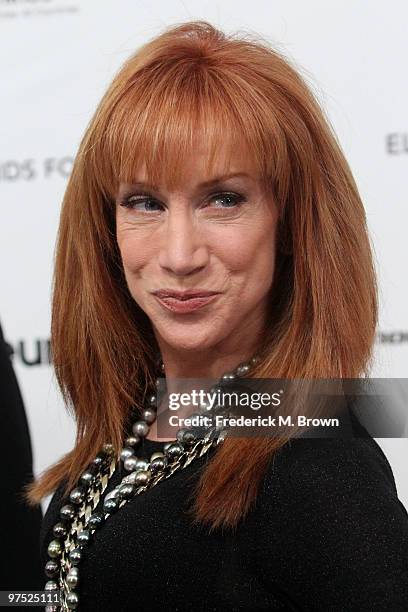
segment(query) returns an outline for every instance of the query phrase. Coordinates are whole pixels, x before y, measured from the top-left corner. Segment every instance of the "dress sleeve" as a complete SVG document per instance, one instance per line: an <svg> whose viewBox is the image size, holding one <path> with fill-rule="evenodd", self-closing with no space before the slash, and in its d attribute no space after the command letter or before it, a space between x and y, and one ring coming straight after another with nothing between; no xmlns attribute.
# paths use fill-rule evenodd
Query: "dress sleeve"
<svg viewBox="0 0 408 612"><path fill-rule="evenodd" d="M66 483L64 479L59 485L51 497L42 521L40 533L40 552L42 567L44 567L48 559L48 546L50 542L54 537L52 531L55 523L59 521L59 512L61 507L64 503L64 498L63 494Z"/></svg>
<svg viewBox="0 0 408 612"><path fill-rule="evenodd" d="M373 612L377 611L408 612L408 515L398 496L391 468L383 452L373 439L320 440L293 440L291 446L278 456L263 485L262 546L260 556L264 585L273 591L277 586L288 593L301 609L329 612Z"/></svg>

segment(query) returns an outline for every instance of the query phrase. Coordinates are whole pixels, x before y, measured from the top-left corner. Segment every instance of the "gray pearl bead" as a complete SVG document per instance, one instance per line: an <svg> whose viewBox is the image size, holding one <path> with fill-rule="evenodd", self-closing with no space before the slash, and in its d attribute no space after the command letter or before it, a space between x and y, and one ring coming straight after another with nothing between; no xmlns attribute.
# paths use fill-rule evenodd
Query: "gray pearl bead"
<svg viewBox="0 0 408 612"><path fill-rule="evenodd" d="M51 581L47 581L45 585L44 590L49 591L54 591L58 589L58 585L55 581L49 580Z"/></svg>
<svg viewBox="0 0 408 612"><path fill-rule="evenodd" d="M62 506L60 510L60 516L63 520L72 521L75 517L75 510L74 506L73 506L69 504Z"/></svg>
<svg viewBox="0 0 408 612"><path fill-rule="evenodd" d="M132 497L134 495L135 489L133 485L129 483L130 484L124 484L120 486L119 491L119 498L122 499L128 499ZM118 504L118 500L113 500L116 501Z"/></svg>
<svg viewBox="0 0 408 612"><path fill-rule="evenodd" d="M81 475L80 479L80 483L86 488L90 486L94 483L95 479L95 476L90 471L86 471Z"/></svg>
<svg viewBox="0 0 408 612"><path fill-rule="evenodd" d="M88 527L91 529L96 529L100 528L103 524L105 519L104 514L98 511L94 511L91 515L88 520Z"/></svg>
<svg viewBox="0 0 408 612"><path fill-rule="evenodd" d="M162 470L167 466L167 459L164 457L157 457L151 461L150 466L150 470L152 474L156 474Z"/></svg>
<svg viewBox="0 0 408 612"><path fill-rule="evenodd" d="M125 470L129 472L133 472L136 468L138 462L138 458L135 456L130 456L132 457L128 457L124 462L124 466Z"/></svg>
<svg viewBox="0 0 408 612"><path fill-rule="evenodd" d="M125 441L125 446L128 447L133 447L137 446L140 441L140 437L138 436L129 436Z"/></svg>
<svg viewBox="0 0 408 612"><path fill-rule="evenodd" d="M52 558L57 558L61 555L62 551L61 543L57 540L52 540L49 545L47 551L48 549L48 555Z"/></svg>
<svg viewBox="0 0 408 612"><path fill-rule="evenodd" d="M122 478L122 483L125 484L134 484L135 482L135 478L137 473L136 471L132 471L132 472L123 479Z"/></svg>
<svg viewBox="0 0 408 612"><path fill-rule="evenodd" d="M172 442L174 443L170 443L169 447L165 450L166 456L171 459L175 459L180 456L183 452L183 447L177 442Z"/></svg>
<svg viewBox="0 0 408 612"><path fill-rule="evenodd" d="M150 458L150 461L154 461L157 458L164 458L165 456L163 452L161 452L157 451L152 454Z"/></svg>
<svg viewBox="0 0 408 612"><path fill-rule="evenodd" d="M242 364L236 368L236 374L239 376L243 376L250 371L251 367L247 364Z"/></svg>
<svg viewBox="0 0 408 612"><path fill-rule="evenodd" d="M107 514L112 514L118 510L119 508L119 503L120 503L119 499L114 498L104 499L103 506L104 512L109 513Z"/></svg>
<svg viewBox="0 0 408 612"><path fill-rule="evenodd" d="M141 420L134 423L132 429L133 433L141 437L145 437L149 432L149 427L147 423Z"/></svg>
<svg viewBox="0 0 408 612"><path fill-rule="evenodd" d="M119 487L115 487L112 491L105 495L105 500L110 499L116 499L118 496Z"/></svg>
<svg viewBox="0 0 408 612"><path fill-rule="evenodd" d="M59 563L53 559L48 561L47 562L45 566L45 573L47 577L52 578L56 577L58 573L59 569Z"/></svg>
<svg viewBox="0 0 408 612"><path fill-rule="evenodd" d="M184 447L188 447L193 444L196 440L196 437L193 431L188 429L179 430L177 434L177 439L180 444Z"/></svg>
<svg viewBox="0 0 408 612"><path fill-rule="evenodd" d="M85 499L85 492L83 488L79 487L77 487L71 491L69 498L72 503L76 505L78 505L82 504Z"/></svg>
<svg viewBox="0 0 408 612"><path fill-rule="evenodd" d="M78 595L73 591L72 591L66 595L66 601L67 605L70 610L74 610L77 608L79 601Z"/></svg>
<svg viewBox="0 0 408 612"><path fill-rule="evenodd" d="M129 457L130 457L134 455L134 451L133 448L126 447L124 448L123 448L120 454L120 458L123 462L124 461Z"/></svg>
<svg viewBox="0 0 408 612"><path fill-rule="evenodd" d="M93 469L99 470L105 465L106 465L107 458L105 454L106 453L100 452L96 456L91 463L92 470Z"/></svg>
<svg viewBox="0 0 408 612"><path fill-rule="evenodd" d="M228 434L228 430L226 429L221 429L219 434L218 435L218 439L220 442L222 441L226 438Z"/></svg>
<svg viewBox="0 0 408 612"><path fill-rule="evenodd" d="M156 407L158 398L156 394L151 394L148 399L148 403L150 407ZM156 386L159 382L159 379L156 380Z"/></svg>
<svg viewBox="0 0 408 612"><path fill-rule="evenodd" d="M140 458L139 458L136 465L136 470L144 470L148 469L149 465L149 463L147 460Z"/></svg>
<svg viewBox="0 0 408 612"><path fill-rule="evenodd" d="M75 565L79 564L82 558L82 553L81 549L77 548L72 549L69 554L69 559L72 564Z"/></svg>
<svg viewBox="0 0 408 612"><path fill-rule="evenodd" d="M182 439L185 432L186 432L186 428L181 428L177 431L176 438L177 442L182 443Z"/></svg>
<svg viewBox="0 0 408 612"><path fill-rule="evenodd" d="M156 411L151 408L147 408L143 410L142 415L143 420L148 424L152 424L156 419Z"/></svg>
<svg viewBox="0 0 408 612"><path fill-rule="evenodd" d="M91 534L89 530L85 529L78 533L77 540L79 544L84 545L88 545L91 540Z"/></svg>
<svg viewBox="0 0 408 612"><path fill-rule="evenodd" d="M53 533L56 538L64 538L67 534L67 529L64 523L59 522L53 526Z"/></svg>
<svg viewBox="0 0 408 612"><path fill-rule="evenodd" d="M142 486L146 485L149 481L152 475L150 470L140 470L135 473L135 486Z"/></svg>
<svg viewBox="0 0 408 612"><path fill-rule="evenodd" d="M69 570L69 571L66 578L66 581L68 585L71 589L75 589L79 584L79 575L78 568L74 567Z"/></svg>
<svg viewBox="0 0 408 612"><path fill-rule="evenodd" d="M221 380L224 381L228 382L229 381L234 380L236 379L236 375L234 373L230 372L231 373L226 373L222 376Z"/></svg>

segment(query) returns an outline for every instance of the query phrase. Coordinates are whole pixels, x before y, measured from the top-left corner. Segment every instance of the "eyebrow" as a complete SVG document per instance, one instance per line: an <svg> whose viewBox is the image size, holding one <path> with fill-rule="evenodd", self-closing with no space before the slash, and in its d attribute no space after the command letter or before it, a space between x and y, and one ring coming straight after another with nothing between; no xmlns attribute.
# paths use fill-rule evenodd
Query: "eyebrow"
<svg viewBox="0 0 408 612"><path fill-rule="evenodd" d="M243 172L235 172L237 173L232 173L219 176L204 182L200 183L197 187L199 189L207 188L220 183L224 181L232 178L243 177L252 178L247 173ZM141 181L137 181L131 184L132 187L137 187L135 186L143 187L158 191L159 189L158 187L152 184Z"/></svg>

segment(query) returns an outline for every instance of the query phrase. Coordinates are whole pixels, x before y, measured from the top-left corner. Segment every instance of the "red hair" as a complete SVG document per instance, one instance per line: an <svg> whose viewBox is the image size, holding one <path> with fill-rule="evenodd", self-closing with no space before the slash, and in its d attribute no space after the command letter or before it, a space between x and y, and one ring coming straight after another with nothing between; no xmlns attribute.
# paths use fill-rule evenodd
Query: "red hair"
<svg viewBox="0 0 408 612"><path fill-rule="evenodd" d="M143 394L154 381L153 356L158 349L149 320L129 294L115 237L115 199L120 181L132 182L136 169L145 164L148 180L154 183L164 179L169 188L181 182L185 158L191 155L197 133L209 146L209 169L215 157L220 137L232 153L236 146L244 147L260 176L271 188L279 209L278 250L270 304L270 319L260 360L249 376L257 378L304 378L359 377L370 368L377 321L377 285L364 209L353 176L328 120L299 71L264 40L248 35L227 35L206 22L196 21L173 26L140 48L116 74L84 133L64 196L57 242L53 288L51 346L56 375L68 408L77 420L76 446L29 487L28 498L34 504L67 479L67 491L73 487L81 473L107 440L120 449L129 411L135 404L142 406ZM199 480L193 507L195 519L213 527L234 527L253 504L262 477L275 452L287 442L286 438L227 438L207 464Z"/></svg>

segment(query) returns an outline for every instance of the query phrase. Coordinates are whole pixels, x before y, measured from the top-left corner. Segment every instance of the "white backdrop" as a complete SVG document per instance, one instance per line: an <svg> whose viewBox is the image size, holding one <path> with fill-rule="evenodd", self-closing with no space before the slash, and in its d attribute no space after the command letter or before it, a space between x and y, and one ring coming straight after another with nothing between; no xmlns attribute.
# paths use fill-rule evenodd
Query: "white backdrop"
<svg viewBox="0 0 408 612"><path fill-rule="evenodd" d="M140 45L171 24L192 19L205 19L227 31L245 30L259 33L297 64L328 113L351 166L365 204L377 262L381 291L381 313L373 377L407 378L408 365L408 294L406 286L407 228L408 84L406 77L408 4L403 0L361 2L353 0L286 0L238 1L158 0L154 3L131 0L0 0L1 121L0 126L0 241L1 287L0 317L6 337L15 350L14 364L22 389L32 436L36 474L72 447L75 429L63 406L48 358L52 261L61 200L80 138L99 100L120 64ZM378 439L392 466L401 500L408 508L408 439Z"/></svg>

